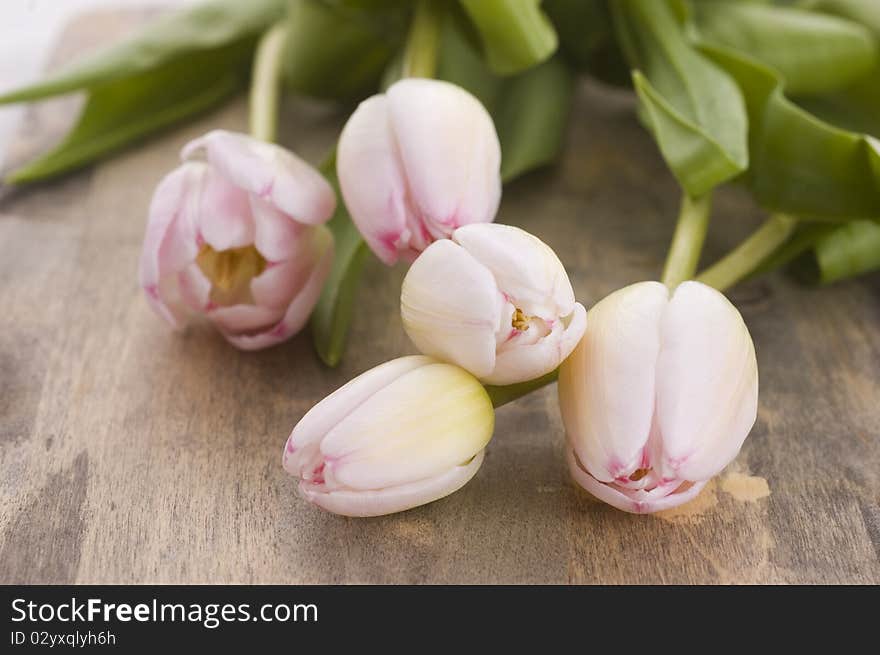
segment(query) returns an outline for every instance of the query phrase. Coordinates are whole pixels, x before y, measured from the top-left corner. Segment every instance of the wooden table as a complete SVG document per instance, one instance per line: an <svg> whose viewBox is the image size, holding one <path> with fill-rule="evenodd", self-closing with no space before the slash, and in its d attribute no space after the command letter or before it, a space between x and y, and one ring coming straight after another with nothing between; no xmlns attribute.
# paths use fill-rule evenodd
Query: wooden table
<svg viewBox="0 0 880 655"><path fill-rule="evenodd" d="M150 194L185 142L212 127L246 128L244 100L99 165L51 184L7 194L0 207L0 582L9 583L875 583L880 582L880 278L876 275L826 289L807 289L780 275L741 286L731 293L754 335L762 378L759 418L738 459L690 505L655 516L631 516L599 503L571 483L563 461L563 432L553 387L501 409L485 463L470 484L446 499L399 515L372 519L339 518L301 502L279 463L282 446L293 424L320 398L359 372L412 349L401 328L397 304L403 270L368 264L347 355L338 370L320 365L305 334L258 354L237 352L205 325L172 335L148 308L137 282L137 264ZM548 242L568 266L578 297L588 305L624 284L658 277L679 203L677 187L647 133L636 123L631 96L584 82L577 95L567 151L559 166L507 186L498 220L527 228ZM314 161L321 159L345 117L345 111L292 101L283 111L282 142ZM715 259L758 223L762 216L742 190L719 192L705 262ZM101 13L74 22L60 42L56 62L113 37L143 19L139 15ZM70 100L33 108L12 151L17 162L39 150L71 120Z"/></svg>

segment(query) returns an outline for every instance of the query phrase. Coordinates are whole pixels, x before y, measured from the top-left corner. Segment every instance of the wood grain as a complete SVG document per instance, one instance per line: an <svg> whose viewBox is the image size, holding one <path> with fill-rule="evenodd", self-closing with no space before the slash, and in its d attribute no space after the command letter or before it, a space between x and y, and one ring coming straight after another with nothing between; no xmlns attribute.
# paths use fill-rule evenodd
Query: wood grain
<svg viewBox="0 0 880 655"><path fill-rule="evenodd" d="M368 264L355 323L349 353L336 371L322 367L311 350L307 333L263 353L238 353L205 325L174 335L149 311L137 284L136 269L150 193L186 141L211 127L246 128L244 101L239 102L80 174L7 196L0 206L0 577L2 583L539 583L880 583L880 278L876 275L825 289L806 289L781 276L745 285L732 292L756 342L762 384L759 419L739 458L689 506L658 516L629 516L595 501L569 481L562 455L563 434L554 389L546 389L501 410L485 463L476 478L458 493L431 505L390 517L360 520L332 516L297 500L294 482L280 468L280 452L290 429L310 406L352 376L391 357L411 352L397 310L402 270ZM568 265L579 299L589 304L620 286L658 276L678 205L678 190L649 137L636 123L631 96L586 83L579 89L566 155L558 166L506 187L499 220L523 227L545 239ZM293 101L283 109L282 142L312 161L320 161L344 119L345 111ZM762 218L743 191L727 188L718 197L705 260L714 260ZM13 149L13 159L22 160L40 148L71 119L70 102L33 109ZM142 16L101 13L73 23L59 46L63 57L113 37Z"/></svg>

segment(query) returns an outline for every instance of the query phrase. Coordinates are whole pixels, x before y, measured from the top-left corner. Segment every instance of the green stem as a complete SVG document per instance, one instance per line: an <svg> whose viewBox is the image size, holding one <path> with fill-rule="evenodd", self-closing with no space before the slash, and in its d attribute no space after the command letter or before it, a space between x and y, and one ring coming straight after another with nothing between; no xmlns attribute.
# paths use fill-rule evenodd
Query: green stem
<svg viewBox="0 0 880 655"><path fill-rule="evenodd" d="M684 281L692 278L696 272L700 256L707 232L711 207L711 192L697 198L692 198L685 193L682 197L682 201L679 216L662 275L662 282L672 290Z"/></svg>
<svg viewBox="0 0 880 655"><path fill-rule="evenodd" d="M696 279L721 291L728 289L757 269L764 261L789 239L797 224L797 219L789 215L778 213L771 215L760 227L728 254L709 268L700 273Z"/></svg>
<svg viewBox="0 0 880 655"><path fill-rule="evenodd" d="M284 23L280 22L264 33L259 42L254 58L249 100L250 133L255 138L269 142L275 142L278 119L278 109L281 86L282 58L287 30Z"/></svg>
<svg viewBox="0 0 880 655"><path fill-rule="evenodd" d="M503 386L486 385L486 389L492 401L493 405L496 409L525 395L554 382L557 380L559 371L556 369L551 372L541 377L521 383Z"/></svg>
<svg viewBox="0 0 880 655"><path fill-rule="evenodd" d="M440 34L440 10L436 0L418 0L404 50L401 77L413 77L434 78L436 71L438 50Z"/></svg>

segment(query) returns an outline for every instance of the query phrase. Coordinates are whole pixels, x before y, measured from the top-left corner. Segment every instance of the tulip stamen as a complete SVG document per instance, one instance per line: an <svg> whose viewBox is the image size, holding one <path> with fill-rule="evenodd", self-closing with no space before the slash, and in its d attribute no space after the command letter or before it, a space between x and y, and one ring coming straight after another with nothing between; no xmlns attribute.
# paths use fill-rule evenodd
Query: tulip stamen
<svg viewBox="0 0 880 655"><path fill-rule="evenodd" d="M215 251L210 245L204 244L195 260L199 267L212 284L212 300L218 305L229 305L238 303L248 299L250 281L261 274L267 266L266 260L254 246Z"/></svg>
<svg viewBox="0 0 880 655"><path fill-rule="evenodd" d="M635 471L629 476L629 480L634 481L638 481L645 477L648 473L649 475L650 469L646 468L640 468Z"/></svg>
<svg viewBox="0 0 880 655"><path fill-rule="evenodd" d="M527 317L521 309L515 307L511 322L513 328L519 331L524 331L528 330L531 317Z"/></svg>

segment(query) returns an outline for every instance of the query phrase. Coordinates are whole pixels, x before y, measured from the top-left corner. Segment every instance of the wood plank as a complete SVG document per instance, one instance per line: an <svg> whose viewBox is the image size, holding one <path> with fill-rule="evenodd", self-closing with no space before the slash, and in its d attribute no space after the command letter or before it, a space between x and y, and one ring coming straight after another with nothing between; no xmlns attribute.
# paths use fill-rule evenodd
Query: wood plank
<svg viewBox="0 0 880 655"><path fill-rule="evenodd" d="M312 404L356 374L387 359L413 351L401 327L397 306L403 270L368 263L361 298L368 311L357 312L349 352L338 370L327 369L313 356L307 333L268 351L241 354L204 325L171 335L148 308L138 287L136 271L150 193L186 141L211 127L246 128L245 104L242 99L195 123L178 128L91 170L8 196L0 206L0 422L0 583L266 583L421 582L444 583L880 583L880 275L824 289L806 289L779 275L744 285L731 294L754 334L761 375L760 417L739 458L690 505L658 516L630 516L595 501L568 480L555 389L546 389L501 410L484 465L474 480L449 498L399 515L361 520L332 516L301 502L280 466L280 451L292 426ZM528 229L547 241L567 264L579 299L588 305L624 284L658 277L679 202L677 188L648 135L636 124L631 96L585 82L579 90L566 153L560 165L506 187L499 220ZM291 101L283 111L282 143L319 162L344 120L345 111ZM714 260L762 218L745 193L734 188L719 193L705 260ZM133 23L132 14L99 13L72 24L59 45L66 56ZM20 159L45 145L45 135L70 118L70 104L33 110L13 150Z"/></svg>

